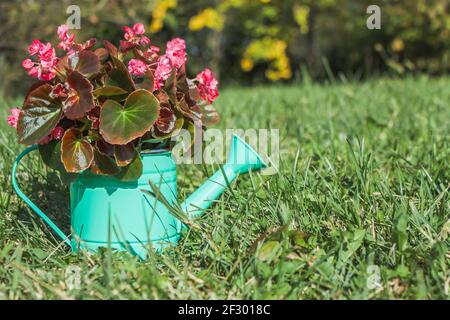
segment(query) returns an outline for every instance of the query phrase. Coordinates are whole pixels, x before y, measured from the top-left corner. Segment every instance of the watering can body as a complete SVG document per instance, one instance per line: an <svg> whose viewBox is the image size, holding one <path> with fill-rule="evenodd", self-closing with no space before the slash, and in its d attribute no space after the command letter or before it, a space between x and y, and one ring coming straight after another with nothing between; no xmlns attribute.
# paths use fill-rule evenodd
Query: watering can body
<svg viewBox="0 0 450 320"><path fill-rule="evenodd" d="M173 205L177 204L176 164L170 152L142 153L143 173L137 181L123 182L112 176L99 176L87 171L82 173L70 186L71 228L71 237L66 236L63 231L22 192L16 180L16 171L19 163L24 156L38 148L33 145L19 155L13 165L12 174L12 184L15 191L53 230L65 242L74 250L95 251L102 246L118 250L125 250L142 258L146 258L150 245L157 250L178 243L183 223L172 214L166 204ZM204 183L179 206L189 218L197 217L212 204L238 175L253 170L258 170L266 166L256 152L239 137L233 136L227 163ZM151 191L149 182L158 187L159 193L165 199L166 205L157 199Z"/></svg>
<svg viewBox="0 0 450 320"><path fill-rule="evenodd" d="M114 249L126 250L141 257L145 257L150 242L155 249L159 250L165 246L176 243L180 239L181 221L175 218L163 204L147 193L141 191L146 190L150 191L149 180L157 185L161 193L169 203L173 204L177 201L176 165L170 152L141 154L143 165L143 174L137 181L129 182L123 182L114 177L95 175L89 172L82 173L77 180L70 185L71 226L72 230L71 245L73 250L84 249L95 250L100 247L105 247L109 246Z"/></svg>

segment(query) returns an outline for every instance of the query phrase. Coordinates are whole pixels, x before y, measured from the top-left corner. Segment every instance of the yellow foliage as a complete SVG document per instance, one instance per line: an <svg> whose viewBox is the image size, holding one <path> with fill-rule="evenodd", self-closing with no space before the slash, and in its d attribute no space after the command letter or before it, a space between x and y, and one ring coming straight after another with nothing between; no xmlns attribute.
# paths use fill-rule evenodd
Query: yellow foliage
<svg viewBox="0 0 450 320"><path fill-rule="evenodd" d="M252 59L248 57L244 57L241 61L241 69L246 72L250 72L254 67L254 64Z"/></svg>
<svg viewBox="0 0 450 320"><path fill-rule="evenodd" d="M296 21L300 28L300 32L306 35L309 31L309 25L308 21L309 19L310 9L308 6L304 5L295 5L293 8L294 17Z"/></svg>
<svg viewBox="0 0 450 320"><path fill-rule="evenodd" d="M392 51L397 52L397 53L403 51L405 47L404 41L403 40L399 38L396 38L392 41L391 46Z"/></svg>
<svg viewBox="0 0 450 320"><path fill-rule="evenodd" d="M189 22L189 29L192 31L198 31L206 27L213 30L219 31L223 30L225 20L225 16L213 8L209 7L200 12L199 14L191 18Z"/></svg>
<svg viewBox="0 0 450 320"><path fill-rule="evenodd" d="M243 71L247 72L251 71L254 67L255 62L269 62L269 67L265 73L266 77L271 81L275 81L283 79L290 79L292 76L292 72L289 59L286 53L287 45L285 41L278 39L264 38L253 41L247 48L241 61L241 67Z"/></svg>
<svg viewBox="0 0 450 320"><path fill-rule="evenodd" d="M176 8L177 4L177 0L156 0L156 3L152 13L152 22L150 26L150 32L156 33L162 29L164 24L164 20L166 16L168 10Z"/></svg>
<svg viewBox="0 0 450 320"><path fill-rule="evenodd" d="M240 8L253 3L259 0L223 0L218 6L218 10L222 12L226 11L230 8ZM271 0L260 0L258 1L262 4L267 4L271 3Z"/></svg>

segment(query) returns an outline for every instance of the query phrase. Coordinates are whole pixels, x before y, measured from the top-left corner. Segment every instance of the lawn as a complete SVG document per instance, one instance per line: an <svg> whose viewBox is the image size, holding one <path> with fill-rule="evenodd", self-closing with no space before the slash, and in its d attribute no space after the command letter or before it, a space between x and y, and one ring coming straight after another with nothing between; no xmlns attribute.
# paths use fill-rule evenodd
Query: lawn
<svg viewBox="0 0 450 320"><path fill-rule="evenodd" d="M4 120L0 120L0 169L2 173L0 180L0 299L70 299L74 298L95 299L378 299L447 299L450 285L449 259L450 211L449 200L450 158L450 78L433 79L419 77L401 80L381 79L357 84L344 82L330 85L319 85L306 82L290 86L224 89L217 105L223 119L220 128L279 128L283 154L279 173L272 176L242 176L198 222L200 227L186 231L180 244L143 262L125 253L113 254L106 250L94 255L70 252L11 190L10 173L14 157L25 147L17 144L14 133ZM54 172L47 170L35 155L24 161L19 179L27 193L67 231L69 227L68 188L60 184ZM212 168L182 166L179 170L179 185L182 199L197 187ZM1 101L0 118L5 119L8 109L21 101ZM74 274L81 274L79 284Z"/></svg>

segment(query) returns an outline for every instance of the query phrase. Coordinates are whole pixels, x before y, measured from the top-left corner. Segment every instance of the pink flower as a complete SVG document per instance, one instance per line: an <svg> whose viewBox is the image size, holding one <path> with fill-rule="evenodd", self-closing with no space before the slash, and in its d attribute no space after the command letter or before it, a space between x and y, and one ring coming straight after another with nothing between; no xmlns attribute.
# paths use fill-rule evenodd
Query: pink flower
<svg viewBox="0 0 450 320"><path fill-rule="evenodd" d="M186 50L186 45L185 40L184 40L180 38L175 38L167 43L166 50L166 54L171 60L174 67L178 69L179 68L186 63L187 59Z"/></svg>
<svg viewBox="0 0 450 320"><path fill-rule="evenodd" d="M133 32L137 35L141 35L145 33L145 29L143 24L141 23L136 23L133 27Z"/></svg>
<svg viewBox="0 0 450 320"><path fill-rule="evenodd" d="M41 71L39 67L35 66L33 67L28 70L27 70L29 75L32 77L36 78L40 78L41 76Z"/></svg>
<svg viewBox="0 0 450 320"><path fill-rule="evenodd" d="M38 77L39 79L44 81L48 81L52 80L55 76L55 74L50 72L45 72L47 73L43 73L39 76Z"/></svg>
<svg viewBox="0 0 450 320"><path fill-rule="evenodd" d="M143 46L147 46L150 45L151 41L148 37L144 36L142 36L140 40L140 44Z"/></svg>
<svg viewBox="0 0 450 320"><path fill-rule="evenodd" d="M33 62L33 60L29 59L25 59L21 64L31 77L35 77L41 80L47 81L51 80L55 77L56 73L56 67L58 60L56 56L55 50L50 43L46 43L45 45L38 40L34 40L28 48L28 50L31 56L38 55L37 62Z"/></svg>
<svg viewBox="0 0 450 320"><path fill-rule="evenodd" d="M145 50L142 54L145 59L150 61L155 59L158 58L158 53L159 55L160 48L155 46L151 46L146 50Z"/></svg>
<svg viewBox="0 0 450 320"><path fill-rule="evenodd" d="M28 53L29 51L30 56L33 56L39 52L43 46L43 45L38 39L34 39L28 48Z"/></svg>
<svg viewBox="0 0 450 320"><path fill-rule="evenodd" d="M39 141L38 144L41 145L47 144L53 140L61 140L64 134L64 130L62 127L58 126L53 129L52 129L50 133Z"/></svg>
<svg viewBox="0 0 450 320"><path fill-rule="evenodd" d="M148 49L154 53L158 53L160 52L160 48L156 46L152 46Z"/></svg>
<svg viewBox="0 0 450 320"><path fill-rule="evenodd" d="M27 68L27 70L32 68L34 66L34 62L30 59L25 59L24 61L23 59L22 65L26 70Z"/></svg>
<svg viewBox="0 0 450 320"><path fill-rule="evenodd" d="M14 109L10 109L10 113L11 115L7 117L7 121L8 125L9 125L14 128L17 128L18 120L19 116L21 112L21 110L17 108L12 108Z"/></svg>
<svg viewBox="0 0 450 320"><path fill-rule="evenodd" d="M52 130L50 134L52 138L56 140L60 140L63 136L64 132L64 129L62 127L58 126Z"/></svg>
<svg viewBox="0 0 450 320"><path fill-rule="evenodd" d="M207 68L202 72L198 74L196 78L198 82L198 87L200 95L200 96L203 100L207 100L210 104L211 103L219 96L218 87L218 82L211 70Z"/></svg>
<svg viewBox="0 0 450 320"><path fill-rule="evenodd" d="M173 68L171 60L167 55L164 55L159 58L158 62L157 67L154 74L154 86L155 90L157 90L161 89L164 83L164 81L168 79Z"/></svg>
<svg viewBox="0 0 450 320"><path fill-rule="evenodd" d="M124 38L127 41L121 41L120 45L122 49L123 50L127 50L131 48L135 47L139 45L146 46L150 45L151 41L148 37L144 36L145 30L144 25L141 23L137 23L131 28L127 26L124 26L123 29L125 31Z"/></svg>
<svg viewBox="0 0 450 320"><path fill-rule="evenodd" d="M147 70L148 67L147 66L143 61L136 59L131 59L128 64L128 70L132 76L140 76L144 75Z"/></svg>
<svg viewBox="0 0 450 320"><path fill-rule="evenodd" d="M30 59L26 59L22 61L22 65L29 75L33 77L38 77L39 75L39 69L37 68L35 63Z"/></svg>
<svg viewBox="0 0 450 320"><path fill-rule="evenodd" d="M64 41L66 39L68 30L68 26L65 24L61 25L60 25L57 30L58 37L59 37L61 41Z"/></svg>
<svg viewBox="0 0 450 320"><path fill-rule="evenodd" d="M71 51L72 46L76 43L74 41L75 35L73 34L69 35L68 32L68 26L65 24L58 26L57 32L58 36L61 41L58 45L58 48L61 48L66 51Z"/></svg>

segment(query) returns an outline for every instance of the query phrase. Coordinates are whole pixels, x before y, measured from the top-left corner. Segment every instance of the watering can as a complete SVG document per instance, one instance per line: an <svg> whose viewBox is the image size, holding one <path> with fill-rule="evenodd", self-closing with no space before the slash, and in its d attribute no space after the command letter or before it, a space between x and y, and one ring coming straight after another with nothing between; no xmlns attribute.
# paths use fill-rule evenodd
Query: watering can
<svg viewBox="0 0 450 320"><path fill-rule="evenodd" d="M177 204L176 164L170 151L162 152L142 153L143 173L137 181L123 182L112 176L100 176L87 171L81 173L77 179L70 184L71 236L67 236L58 226L21 191L17 183L16 176L17 167L23 157L37 148L35 144L23 151L14 162L12 170L12 184L17 195L29 205L72 250L96 251L99 247L109 247L116 250L127 251L142 258L147 256L149 243L158 251L169 245L175 244L179 241L183 223L170 210L169 206ZM250 170L254 171L267 167L262 159L246 142L236 135L233 135L227 162L202 185L182 203L180 208L188 218L197 218L213 203L237 176ZM163 203L155 192L143 192L143 190L151 191L149 183L157 186L158 192L164 199Z"/></svg>

